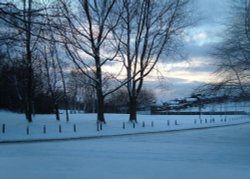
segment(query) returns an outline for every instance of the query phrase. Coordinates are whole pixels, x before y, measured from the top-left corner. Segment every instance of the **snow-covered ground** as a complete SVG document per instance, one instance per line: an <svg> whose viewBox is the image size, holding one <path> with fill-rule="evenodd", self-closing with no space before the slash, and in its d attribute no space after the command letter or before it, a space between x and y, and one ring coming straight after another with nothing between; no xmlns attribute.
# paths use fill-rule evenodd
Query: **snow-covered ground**
<svg viewBox="0 0 250 179"><path fill-rule="evenodd" d="M96 139L84 140L53 142L9 144L0 144L0 178L5 179L95 179L171 179L250 179L250 124L241 125L222 128L217 128L202 130L194 130L177 132L154 134L148 134Z"/></svg>
<svg viewBox="0 0 250 179"><path fill-rule="evenodd" d="M58 122L53 115L36 115L33 123L30 124L25 121L23 114L18 114L0 110L0 178L7 179L25 178L30 179L89 179L96 178L111 179L115 178L124 179L150 179L154 178L161 179L209 179L213 178L217 179L250 179L250 119L248 115L241 116L237 115L227 116L180 116L152 115L138 115L138 123L134 128L132 124L128 122L128 115L122 114L105 114L107 122L102 131L97 131L96 120L96 114L71 114L69 123L65 121L64 115L62 115L62 120ZM5 143L13 141L23 141L53 139L68 139L70 138L79 138L83 140L56 141L31 143ZM220 128L210 128L219 126L228 126ZM205 130L190 130L193 129L202 129L209 128ZM74 132L74 124L77 128ZM139 135L127 135L129 134L141 134ZM184 131L178 131L184 129L189 129ZM3 123L5 127L3 132ZM58 130L61 125L61 131Z"/></svg>
<svg viewBox="0 0 250 179"><path fill-rule="evenodd" d="M129 134L168 131L212 127L245 123L250 122L250 117L246 115L219 116L221 115L213 116L194 116L185 116L177 115L179 116L170 115L172 116L162 115L138 115L138 123L134 126L128 122L128 115L124 114L105 114L106 118L107 124L102 126L103 130L97 132L96 118L96 114L71 114L70 118L70 122L66 122L63 114L61 121L56 121L54 115L36 115L33 122L30 124L25 121L23 114L12 113L4 111L0 111L0 142L17 141L54 139L75 138L88 138L102 136L108 136Z"/></svg>

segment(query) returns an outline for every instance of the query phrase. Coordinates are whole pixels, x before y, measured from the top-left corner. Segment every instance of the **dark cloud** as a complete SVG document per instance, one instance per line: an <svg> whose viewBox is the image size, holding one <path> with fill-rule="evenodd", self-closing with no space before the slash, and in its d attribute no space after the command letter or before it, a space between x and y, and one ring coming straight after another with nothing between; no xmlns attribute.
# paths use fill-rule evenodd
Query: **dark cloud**
<svg viewBox="0 0 250 179"><path fill-rule="evenodd" d="M198 15L197 16L201 18L200 23L201 24L202 24L209 27L213 27L217 24L221 23L223 21L227 14L229 10L230 2L230 0L195 0L195 4L197 8L198 9L194 12Z"/></svg>
<svg viewBox="0 0 250 179"><path fill-rule="evenodd" d="M210 44L206 45L199 46L195 44L191 43L187 43L186 45L186 49L185 50L188 55L189 58L198 57L207 57L211 56L208 54L211 52L212 46Z"/></svg>

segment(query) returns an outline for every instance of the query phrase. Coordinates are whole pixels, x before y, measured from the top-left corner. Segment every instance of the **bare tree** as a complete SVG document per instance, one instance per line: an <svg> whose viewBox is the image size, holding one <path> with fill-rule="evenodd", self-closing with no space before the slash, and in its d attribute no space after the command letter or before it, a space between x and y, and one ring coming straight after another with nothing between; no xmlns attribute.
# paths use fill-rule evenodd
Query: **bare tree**
<svg viewBox="0 0 250 179"><path fill-rule="evenodd" d="M54 112L57 120L60 120L59 109L59 101L62 97L60 92L61 90L61 85L58 83L61 83L62 79L61 81L58 64L56 58L55 51L55 47L50 45L46 46L45 43L46 45L45 41L42 47L41 45L41 52L44 69L44 76L46 80L45 80L48 92L50 95L53 101L54 108Z"/></svg>
<svg viewBox="0 0 250 179"><path fill-rule="evenodd" d="M54 103L54 111L56 115L56 119L60 121L59 108L59 101L64 101L64 105L66 114L66 121L69 121L68 108L68 101L67 97L65 68L66 68L65 62L63 60L64 55L65 57L65 53L63 53L63 48L58 41L58 35L54 32L52 26L51 28L52 22L51 24L52 19L50 18L56 18L54 17L58 15L53 12L54 9L50 9L46 11L46 18L45 25L42 30L40 34L41 38L39 41L39 46L40 46L39 50L41 57L41 61L43 61L43 65L45 73L46 83L46 84L48 91L52 98Z"/></svg>
<svg viewBox="0 0 250 179"><path fill-rule="evenodd" d="M60 35L56 33L58 32L53 29L59 27L52 27L55 23L53 22L59 18L61 19L63 18L61 14L59 13L58 12L58 7L60 7L60 6L59 2L55 1L51 1L49 8L46 8L46 22L45 24L46 28L45 33L47 33L47 35L43 36L43 40L51 45L50 51L52 52L52 56L55 58L57 65L58 71L60 75L61 86L63 90L63 95L62 97L64 102L64 106L66 118L67 123L69 120L69 111L68 113L69 108L68 95L66 82L66 78L67 76L65 70L69 65L69 63L64 60L66 56L66 55L63 51L63 47L60 40Z"/></svg>
<svg viewBox="0 0 250 179"><path fill-rule="evenodd" d="M121 87L124 83L108 90L104 90L104 86L110 78L117 77L111 71L104 71L104 67L108 64L113 65L117 57L119 46L112 46L110 42L112 41L112 32L117 26L120 20L120 14L114 11L117 1L118 0L108 0L104 1L90 0L84 0L72 1L72 4L77 5L78 9L70 9L70 5L65 2L67 1L60 0L62 7L60 13L64 15L65 19L60 21L64 25L59 30L62 36L63 41L67 54L82 74L83 74L92 81L88 85L92 86L96 91L97 103L97 120L105 123L104 112L104 98L111 93Z"/></svg>
<svg viewBox="0 0 250 179"><path fill-rule="evenodd" d="M124 11L120 25L120 30L113 33L117 35L117 39L118 44L121 44L120 50L124 65L126 69L127 79L128 79L127 88L129 96L130 115L129 120L132 121L136 121L136 112L138 97L141 91L145 79L155 67L161 57L164 58L168 58L168 56L174 49L177 38L183 31L183 29L190 25L192 21L187 21L190 14L189 9L189 0L165 0L161 1L143 0L122 0L122 8Z"/></svg>
<svg viewBox="0 0 250 179"><path fill-rule="evenodd" d="M35 89L34 78L34 62L36 58L35 54L37 49L36 49L39 37L39 34L42 22L42 17L41 15L43 10L44 10L40 4L31 0L24 0L20 2L12 0L7 3L0 3L0 19L8 26L10 31L4 33L8 34L6 39L5 39L8 44L12 41L16 44L15 49L18 50L12 53L20 58L23 58L23 63L25 67L25 93L24 97L25 103L25 111L26 119L30 122L32 122L32 113L34 113L34 93Z"/></svg>
<svg viewBox="0 0 250 179"><path fill-rule="evenodd" d="M218 67L216 73L219 77L219 80L212 85L217 87L213 89L221 90L222 89L231 91L233 93L238 93L238 95L249 96L250 86L250 0L238 0L236 1L232 1L232 7L224 33L222 42L216 46L214 52L213 51L212 56L218 59Z"/></svg>
<svg viewBox="0 0 250 179"><path fill-rule="evenodd" d="M25 112L27 120L30 122L32 121L32 112L34 115L34 102L35 92L38 85L36 82L37 71L41 71L41 61L45 61L45 66L47 70L46 77L49 88L48 88L56 106L58 100L56 96L56 90L58 86L55 81L61 80L63 88L63 98L65 102L66 109L68 109L67 104L65 75L64 72L61 58L58 54L58 45L56 45L56 34L52 31L50 21L54 18L58 17L53 6L56 5L56 1L47 2L38 0L25 0L19 1L11 0L6 3L0 3L0 19L8 29L4 31L4 35L0 37L0 40L5 43L5 48L13 59L21 59L22 63L25 68L24 83L25 81L24 89L25 93L22 100L25 100ZM57 76L57 79L51 77L51 67L53 67L54 71L53 77ZM59 113L57 108L57 118L59 120ZM68 122L68 112L66 111L66 117Z"/></svg>

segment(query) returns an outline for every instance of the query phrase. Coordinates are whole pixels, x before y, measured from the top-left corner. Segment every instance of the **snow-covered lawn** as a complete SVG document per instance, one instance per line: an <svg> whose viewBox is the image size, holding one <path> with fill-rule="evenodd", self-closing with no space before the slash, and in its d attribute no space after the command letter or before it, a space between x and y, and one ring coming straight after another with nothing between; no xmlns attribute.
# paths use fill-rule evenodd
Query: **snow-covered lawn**
<svg viewBox="0 0 250 179"><path fill-rule="evenodd" d="M194 130L177 132L154 134L149 134L84 140L53 142L31 143L7 144L0 144L0 178L3 179L99 179L200 179L250 179L250 124L241 125L222 128L217 128L202 130Z"/></svg>
<svg viewBox="0 0 250 179"><path fill-rule="evenodd" d="M62 120L60 121L56 121L54 115L36 115L33 122L30 124L24 120L24 114L18 114L4 111L0 111L0 142L17 141L36 140L80 138L88 138L102 136L108 136L129 134L142 133L168 131L201 128L212 127L245 123L250 122L250 117L246 115L219 116L201 116L201 120L198 116L186 115L188 116L175 115L138 115L138 123L134 126L128 122L128 114L105 114L107 124L102 126L103 130L97 131L96 114L71 114L69 123L65 121L65 116L61 114Z"/></svg>

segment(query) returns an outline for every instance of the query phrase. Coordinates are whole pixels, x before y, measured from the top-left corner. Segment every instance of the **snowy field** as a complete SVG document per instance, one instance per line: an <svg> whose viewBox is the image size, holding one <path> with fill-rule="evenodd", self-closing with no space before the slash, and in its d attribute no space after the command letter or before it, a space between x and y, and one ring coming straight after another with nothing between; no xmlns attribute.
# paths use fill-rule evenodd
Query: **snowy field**
<svg viewBox="0 0 250 179"><path fill-rule="evenodd" d="M13 144L0 144L0 178L5 179L95 179L160 179L250 179L250 124L245 124L228 127L207 129L155 134L146 134L129 136L105 138L86 140L80 140L60 142L25 143Z"/></svg>
<svg viewBox="0 0 250 179"><path fill-rule="evenodd" d="M63 114L61 121L56 121L54 115L36 115L32 124L25 122L24 115L0 110L0 178L7 179L25 178L28 179L93 179L97 178L110 179L183 179L250 179L250 119L248 115L216 116L180 116L152 115L138 115L138 122L135 126L128 122L128 115L122 114L105 114L107 124L102 126L104 130L97 131L96 118L96 114L70 114L70 122L66 122ZM53 139L79 139L77 140L55 141L45 141ZM26 143L33 140L38 141L42 140L44 142Z"/></svg>
<svg viewBox="0 0 250 179"><path fill-rule="evenodd" d="M187 129L191 129L212 127L232 125L246 123L250 122L250 117L247 115L239 115L225 116L221 115L213 116L204 115L200 116L196 115L196 116L189 115L185 116L179 115L138 115L138 123L133 126L128 120L128 114L105 114L107 124L102 126L102 130L101 130L97 131L96 114L70 114L70 122L66 122L63 115L61 115L62 119L61 121L56 121L54 115L36 115L33 122L30 124L24 119L24 115L20 114L3 111L0 111L0 143L6 142L19 141L42 140L60 139L83 138L90 138L104 136L123 135L141 133L148 133L172 131Z"/></svg>

